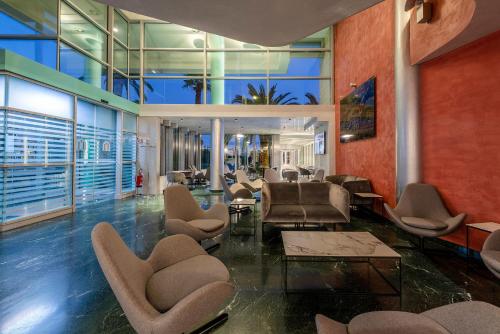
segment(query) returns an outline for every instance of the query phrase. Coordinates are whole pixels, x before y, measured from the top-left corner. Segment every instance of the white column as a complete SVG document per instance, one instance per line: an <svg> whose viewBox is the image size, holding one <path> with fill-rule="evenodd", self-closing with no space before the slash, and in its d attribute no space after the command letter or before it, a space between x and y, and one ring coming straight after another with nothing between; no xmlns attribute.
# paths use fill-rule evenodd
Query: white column
<svg viewBox="0 0 500 334"><path fill-rule="evenodd" d="M396 123L396 194L398 199L407 183L420 182L421 174L420 139L419 122L419 95L418 86L419 82L418 71L418 66L414 66L410 65L409 48L410 39L409 30L409 22L411 15L411 11L407 12L404 11L404 1L396 1L395 10L395 89Z"/></svg>
<svg viewBox="0 0 500 334"><path fill-rule="evenodd" d="M212 140L212 144L210 160L210 191L218 192L223 190L222 185L219 179L219 175L224 175L224 123L223 119L217 118L211 120Z"/></svg>

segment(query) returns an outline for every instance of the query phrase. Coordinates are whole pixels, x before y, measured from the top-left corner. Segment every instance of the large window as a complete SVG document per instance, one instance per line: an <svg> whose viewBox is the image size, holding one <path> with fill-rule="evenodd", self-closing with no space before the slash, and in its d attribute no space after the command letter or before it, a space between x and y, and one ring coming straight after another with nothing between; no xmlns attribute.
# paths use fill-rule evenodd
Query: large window
<svg viewBox="0 0 500 334"><path fill-rule="evenodd" d="M136 159L136 144L137 140L136 133L136 116L128 113L123 113L123 121L122 144L122 193L131 192L135 190Z"/></svg>
<svg viewBox="0 0 500 334"><path fill-rule="evenodd" d="M107 86L107 67L86 55L62 43L61 42L60 53L60 71L80 80L105 90Z"/></svg>

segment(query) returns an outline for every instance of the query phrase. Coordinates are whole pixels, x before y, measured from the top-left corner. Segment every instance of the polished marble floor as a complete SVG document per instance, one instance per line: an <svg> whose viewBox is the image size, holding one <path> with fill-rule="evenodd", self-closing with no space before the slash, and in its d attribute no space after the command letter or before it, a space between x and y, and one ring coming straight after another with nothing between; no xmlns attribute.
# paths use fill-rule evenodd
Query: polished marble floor
<svg viewBox="0 0 500 334"><path fill-rule="evenodd" d="M289 279L302 288L310 289L303 293L284 295L281 286L281 243L279 230L266 225L264 242L259 227L256 238L246 235L223 235L221 248L214 252L228 267L236 288L236 295L225 306L230 318L225 325L217 329L215 333L314 333L314 314L322 313L340 321L347 321L357 314L372 310L388 309L418 312L441 305L470 299L484 300L500 306L500 284L477 262L471 270L467 270L465 261L458 256L445 253L433 253L423 254L413 250L397 250L402 255L403 289L402 297L365 295L336 295L311 289L344 286L364 286L374 290L386 288L383 281L379 281L362 265L352 265L344 263L329 263L297 264L289 269ZM159 239L165 236L162 221L163 199L150 197L98 203L79 209L77 213L0 235L0 333L129 333L133 332L103 276L91 247L90 234L92 227L100 221L108 221L116 228L129 246L141 257L146 257ZM357 213L344 231L368 231L387 244L406 244L409 238L389 223L365 213ZM193 192L204 208L222 199L200 187ZM235 230L235 234L248 234L252 216L248 215L240 218ZM396 271L392 263L380 263L380 269L396 280ZM430 248L443 248L439 243L429 243Z"/></svg>

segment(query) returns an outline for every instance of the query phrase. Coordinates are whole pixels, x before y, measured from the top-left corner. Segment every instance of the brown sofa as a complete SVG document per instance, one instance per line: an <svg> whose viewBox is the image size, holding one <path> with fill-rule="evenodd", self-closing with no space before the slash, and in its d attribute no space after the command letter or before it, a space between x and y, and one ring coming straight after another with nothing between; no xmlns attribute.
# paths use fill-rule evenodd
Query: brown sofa
<svg viewBox="0 0 500 334"><path fill-rule="evenodd" d="M347 175L331 175L325 177L325 181L331 182L331 183L339 185L346 189L349 193L350 197L350 204L355 206L366 205L372 205L372 199L362 199L355 196L354 197L354 193L371 193L372 191L371 185L369 180L365 178L357 176Z"/></svg>
<svg viewBox="0 0 500 334"><path fill-rule="evenodd" d="M350 222L349 197L348 191L337 185L328 182L322 183L298 183L281 182L277 183L264 183L262 190L262 221L263 225L267 223L278 225L283 224L294 224L298 226L308 224L329 224L346 223Z"/></svg>

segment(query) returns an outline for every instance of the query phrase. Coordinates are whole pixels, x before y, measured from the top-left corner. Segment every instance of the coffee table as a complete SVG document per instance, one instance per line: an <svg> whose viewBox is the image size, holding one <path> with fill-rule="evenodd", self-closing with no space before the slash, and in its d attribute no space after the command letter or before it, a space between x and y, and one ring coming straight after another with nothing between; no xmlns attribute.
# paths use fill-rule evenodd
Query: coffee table
<svg viewBox="0 0 500 334"><path fill-rule="evenodd" d="M284 285L285 294L289 292L288 285L288 262L345 262L366 263L390 286L394 293L381 293L363 292L360 294L392 295L401 296L402 285L401 256L388 246L368 232L333 232L281 231L283 245L281 258L282 264L282 281ZM395 260L399 271L399 286L394 285L372 262L371 259L380 259Z"/></svg>
<svg viewBox="0 0 500 334"><path fill-rule="evenodd" d="M470 229L475 229L483 231L483 232L492 233L500 229L500 224L493 222L486 222L482 223L476 223L466 224L466 255L467 265L471 264L470 263L471 252L469 236L470 232Z"/></svg>

